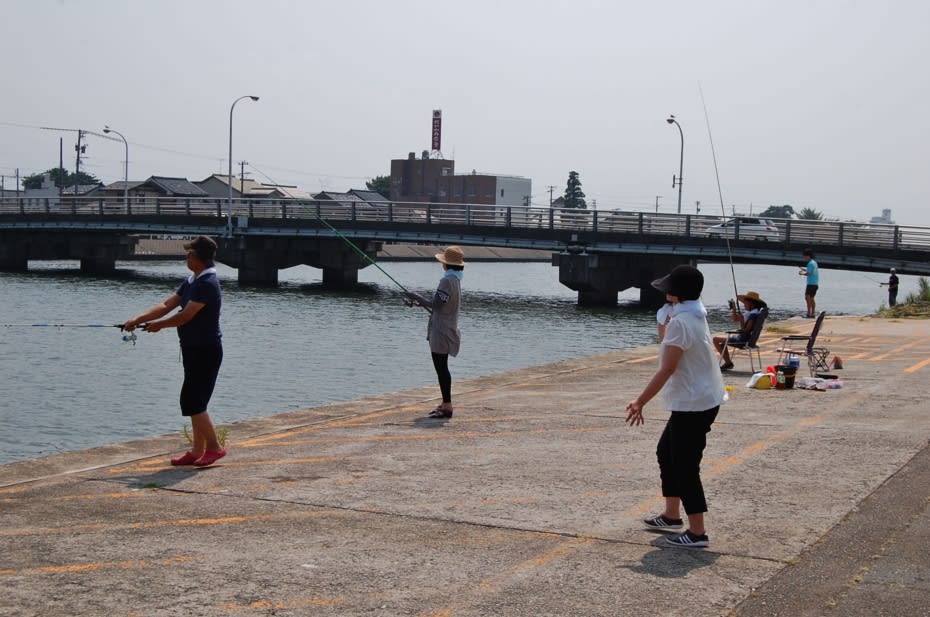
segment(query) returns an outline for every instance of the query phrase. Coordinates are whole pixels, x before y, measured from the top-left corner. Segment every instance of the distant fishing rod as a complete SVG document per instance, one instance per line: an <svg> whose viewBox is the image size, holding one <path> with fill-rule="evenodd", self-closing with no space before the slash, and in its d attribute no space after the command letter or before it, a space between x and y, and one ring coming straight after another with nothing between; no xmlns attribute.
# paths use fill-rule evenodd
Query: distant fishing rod
<svg viewBox="0 0 930 617"><path fill-rule="evenodd" d="M700 97L701 97L704 114L711 147L718 193L722 215L725 219L726 215L719 174L716 156L709 118L701 84L698 82ZM734 292L734 297L738 298L739 294L736 281L734 264L730 240L727 234L723 234L725 237Z"/></svg>
<svg viewBox="0 0 930 617"><path fill-rule="evenodd" d="M416 299L418 305L425 309L427 312L432 313L431 309L421 302L422 297L410 291L387 272L372 258L342 233L322 217L319 213L319 208L312 208L316 218L348 245L363 258L373 265L404 292L407 297L405 302L408 306L412 306L412 300ZM274 184L278 183L269 176L252 165L254 169L270 180Z"/></svg>

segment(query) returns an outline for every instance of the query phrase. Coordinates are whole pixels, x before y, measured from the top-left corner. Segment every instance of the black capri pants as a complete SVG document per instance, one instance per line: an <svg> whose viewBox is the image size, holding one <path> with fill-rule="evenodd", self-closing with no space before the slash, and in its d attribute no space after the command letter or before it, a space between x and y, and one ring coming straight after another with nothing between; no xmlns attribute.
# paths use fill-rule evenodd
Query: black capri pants
<svg viewBox="0 0 930 617"><path fill-rule="evenodd" d="M212 346L182 346L181 350L184 372L184 379L180 394L180 404L182 416L188 417L207 411L208 404L213 393L223 357L223 349L220 343Z"/></svg>
<svg viewBox="0 0 930 617"><path fill-rule="evenodd" d="M700 475L700 465L706 444L706 435L710 430L719 410L718 406L704 411L692 412L673 411L660 438L657 447L657 457L659 465L663 497L679 497L687 515L707 512L707 506Z"/></svg>

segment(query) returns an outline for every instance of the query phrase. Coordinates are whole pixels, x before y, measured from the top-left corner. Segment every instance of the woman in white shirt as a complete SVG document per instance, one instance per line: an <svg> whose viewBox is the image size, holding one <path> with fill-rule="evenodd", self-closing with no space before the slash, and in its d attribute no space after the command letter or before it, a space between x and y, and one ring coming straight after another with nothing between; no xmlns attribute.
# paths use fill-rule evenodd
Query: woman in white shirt
<svg viewBox="0 0 930 617"><path fill-rule="evenodd" d="M708 434L725 397L725 390L706 317L707 312L700 300L704 280L701 272L692 266L682 265L673 269L669 275L652 282L653 287L666 293L666 299L673 306L660 346L660 367L639 395L627 405L627 422L634 426L643 424L643 407L661 391L665 408L672 412L656 448L665 508L662 513L644 521L647 528L660 531L678 530L684 525L680 512L683 507L688 519L688 528L683 532L666 537L666 546L686 548L703 548L709 545L703 518L707 506L700 475L700 465Z"/></svg>

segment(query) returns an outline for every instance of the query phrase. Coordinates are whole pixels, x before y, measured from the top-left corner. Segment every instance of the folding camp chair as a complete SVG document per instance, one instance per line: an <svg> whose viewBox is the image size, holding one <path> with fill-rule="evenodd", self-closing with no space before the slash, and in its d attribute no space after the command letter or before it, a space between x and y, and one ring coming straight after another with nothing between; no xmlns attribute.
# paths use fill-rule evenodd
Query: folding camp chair
<svg viewBox="0 0 930 617"><path fill-rule="evenodd" d="M758 340L762 331L763 326L768 314L768 307L761 309L754 322L753 327L748 337L745 341L735 342L729 342L729 334L737 334L741 331L727 331L728 338L727 347L731 349L734 353L740 350L744 350L748 352L752 373L756 372L755 364L754 360L758 358L759 370L762 369L761 353L758 344Z"/></svg>
<svg viewBox="0 0 930 617"><path fill-rule="evenodd" d="M814 377L818 371L828 371L827 357L830 349L814 347L825 317L825 310L817 316L810 335L792 335L783 337L781 347L775 350L779 353L779 364L786 364L791 356L807 356L810 376Z"/></svg>

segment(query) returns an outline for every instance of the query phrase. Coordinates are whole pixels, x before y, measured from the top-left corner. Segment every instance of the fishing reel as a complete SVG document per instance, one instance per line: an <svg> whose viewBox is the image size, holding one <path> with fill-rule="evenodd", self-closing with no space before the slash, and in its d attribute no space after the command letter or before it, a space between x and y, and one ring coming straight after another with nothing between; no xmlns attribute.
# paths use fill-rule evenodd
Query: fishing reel
<svg viewBox="0 0 930 617"><path fill-rule="evenodd" d="M136 333L134 332L124 333L120 339L124 342L130 342L134 346L136 345L137 337Z"/></svg>

